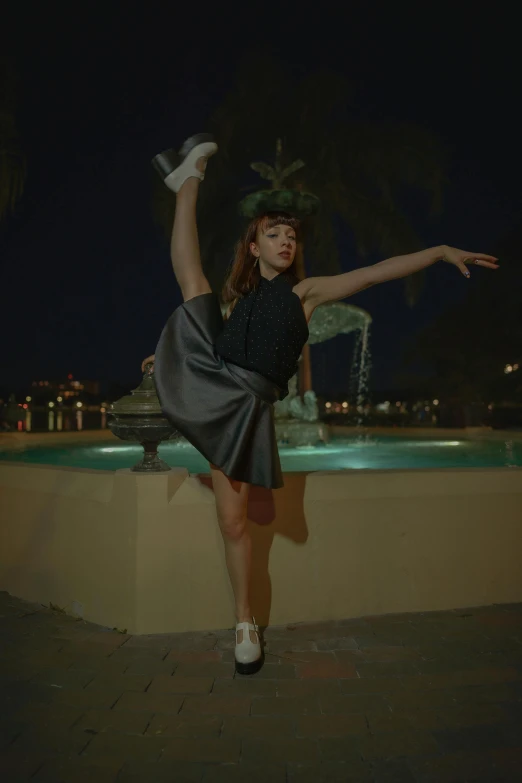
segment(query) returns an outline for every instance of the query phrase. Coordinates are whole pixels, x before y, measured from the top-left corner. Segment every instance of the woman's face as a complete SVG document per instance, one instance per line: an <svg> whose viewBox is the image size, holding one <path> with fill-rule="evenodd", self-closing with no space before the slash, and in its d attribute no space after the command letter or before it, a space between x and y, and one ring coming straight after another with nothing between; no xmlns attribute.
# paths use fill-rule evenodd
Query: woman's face
<svg viewBox="0 0 522 783"><path fill-rule="evenodd" d="M258 259L262 276L270 278L290 267L294 260L296 252L296 232L291 226L280 224L270 228L264 229L260 226L257 233L256 242L250 243L250 249L253 255Z"/></svg>

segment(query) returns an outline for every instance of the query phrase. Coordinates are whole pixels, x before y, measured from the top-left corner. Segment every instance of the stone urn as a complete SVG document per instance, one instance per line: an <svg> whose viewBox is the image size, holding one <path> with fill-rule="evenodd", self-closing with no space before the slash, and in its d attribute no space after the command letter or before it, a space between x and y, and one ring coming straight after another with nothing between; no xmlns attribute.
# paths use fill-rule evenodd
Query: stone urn
<svg viewBox="0 0 522 783"><path fill-rule="evenodd" d="M170 470L169 465L158 456L158 446L162 441L180 439L180 434L176 429L165 417L162 412L154 381L153 364L146 364L142 381L139 386L110 406L108 426L115 436L123 440L138 442L143 446L144 452L143 458L130 469L136 472L156 473Z"/></svg>

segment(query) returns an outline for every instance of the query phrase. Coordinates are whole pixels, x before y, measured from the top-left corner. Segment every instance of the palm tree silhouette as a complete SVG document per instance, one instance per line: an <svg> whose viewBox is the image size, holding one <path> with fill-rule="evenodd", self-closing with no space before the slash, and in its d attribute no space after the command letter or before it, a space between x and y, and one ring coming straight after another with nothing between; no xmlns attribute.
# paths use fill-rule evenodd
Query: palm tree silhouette
<svg viewBox="0 0 522 783"><path fill-rule="evenodd" d="M321 200L318 215L306 221L306 270L308 274L335 274L341 272L339 230L349 231L359 254L364 259L372 250L390 255L418 250L424 245L400 206L399 193L406 188L419 190L431 196L431 214L440 212L447 167L446 153L440 141L428 130L406 123L378 122L367 120L355 104L353 86L339 73L324 69L302 76L274 57L254 52L240 64L236 83L209 119L208 130L216 136L221 152L213 160L198 202L202 257L206 271L214 284L222 279L232 246L245 221L238 213L238 202L247 193L259 189L262 184L252 172L251 161L273 160L276 140L282 140L282 170L296 160L305 164L285 173L285 186L310 192ZM154 197L155 217L169 235L171 230L174 201L170 192L158 185ZM417 301L422 284L422 273L405 279L406 299L411 306ZM362 265L359 258L353 266Z"/></svg>
<svg viewBox="0 0 522 783"><path fill-rule="evenodd" d="M4 53L0 53L0 223L6 218L7 214L13 211L23 192L26 175L26 162L19 142L15 119L15 79L13 65Z"/></svg>

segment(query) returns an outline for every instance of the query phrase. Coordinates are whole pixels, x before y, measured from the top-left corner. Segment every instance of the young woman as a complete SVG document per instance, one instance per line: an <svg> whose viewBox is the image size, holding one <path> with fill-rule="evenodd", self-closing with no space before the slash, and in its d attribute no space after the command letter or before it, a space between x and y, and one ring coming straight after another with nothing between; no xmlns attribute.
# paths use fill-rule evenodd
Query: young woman
<svg viewBox="0 0 522 783"><path fill-rule="evenodd" d="M287 383L297 370L298 359L308 336L308 322L317 305L345 298L372 285L411 274L442 260L453 264L468 278L468 262L495 270L497 259L489 255L465 252L445 245L397 257L339 275L298 280L295 273L296 250L300 241L298 220L287 214L268 213L253 220L236 248L235 259L222 296L230 305L224 321L217 295L212 292L201 266L196 221L196 200L208 159L218 150L213 138L205 133L187 139L177 156L171 149L155 157L152 163L177 198L171 245L172 265L185 302L169 318L154 354L142 363L154 362L155 383L163 411L185 437L209 460L219 523L224 542L226 561L235 599L237 621L235 655L237 672L249 674L259 670L263 660L258 631L249 604L251 541L246 524L247 499L251 483L275 489L283 485L273 421L273 403L287 394Z"/></svg>

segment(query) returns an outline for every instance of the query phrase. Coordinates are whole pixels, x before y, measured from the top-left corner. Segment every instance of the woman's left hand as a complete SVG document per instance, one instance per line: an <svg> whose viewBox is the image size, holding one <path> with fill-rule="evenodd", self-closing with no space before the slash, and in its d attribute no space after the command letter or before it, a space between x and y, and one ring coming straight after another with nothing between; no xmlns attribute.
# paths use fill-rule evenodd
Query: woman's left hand
<svg viewBox="0 0 522 783"><path fill-rule="evenodd" d="M464 275L469 278L470 274L465 264L473 263L477 265L492 269L498 269L498 259L490 255L479 253L473 253L448 246L444 246L444 255L443 260L457 266Z"/></svg>

